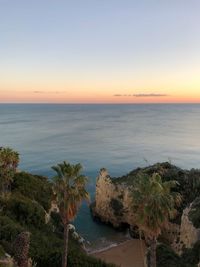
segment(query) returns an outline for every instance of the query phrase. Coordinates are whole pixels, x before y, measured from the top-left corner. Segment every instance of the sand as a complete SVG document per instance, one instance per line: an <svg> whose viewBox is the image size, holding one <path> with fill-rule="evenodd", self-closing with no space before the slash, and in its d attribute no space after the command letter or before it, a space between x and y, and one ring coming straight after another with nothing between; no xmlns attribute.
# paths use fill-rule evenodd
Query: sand
<svg viewBox="0 0 200 267"><path fill-rule="evenodd" d="M139 240L133 239L134 240L130 240L118 245L118 246L111 248L102 252L94 253L92 256L103 260L108 263L113 263L121 267L144 267L144 260L145 246L143 242L141 250L141 244ZM143 254L142 256L142 251L143 249Z"/></svg>

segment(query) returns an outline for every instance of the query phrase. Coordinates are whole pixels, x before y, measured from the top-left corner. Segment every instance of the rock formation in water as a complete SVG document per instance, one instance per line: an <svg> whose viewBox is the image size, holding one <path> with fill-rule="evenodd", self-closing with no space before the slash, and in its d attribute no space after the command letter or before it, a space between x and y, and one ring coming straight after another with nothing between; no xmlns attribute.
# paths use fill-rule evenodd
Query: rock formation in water
<svg viewBox="0 0 200 267"><path fill-rule="evenodd" d="M92 211L94 217L99 219L103 222L112 224L116 228L123 226L123 224L130 225L134 225L134 213L133 215L130 209L131 205L131 200L129 196L129 188L122 183L114 183L108 173L106 169L102 168L100 171L98 178L97 177L96 190L95 203L93 204Z"/></svg>

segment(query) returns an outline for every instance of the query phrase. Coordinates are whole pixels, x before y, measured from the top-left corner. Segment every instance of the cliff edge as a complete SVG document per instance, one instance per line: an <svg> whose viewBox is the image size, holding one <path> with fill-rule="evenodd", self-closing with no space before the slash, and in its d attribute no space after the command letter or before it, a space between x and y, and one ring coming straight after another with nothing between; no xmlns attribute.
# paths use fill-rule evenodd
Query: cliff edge
<svg viewBox="0 0 200 267"><path fill-rule="evenodd" d="M101 169L97 178L96 185L96 190L95 201L91 207L93 217L116 228L127 227L131 229L135 229L134 218L134 214L132 210L131 195L131 189L133 186L133 182L136 177L142 173L145 173L151 175L156 172L160 174L164 180L176 180L179 184L177 191L180 192L183 197L183 202L178 211L176 219L171 222L171 227L167 231L164 238L168 241L179 256L185 248L191 248L200 238L200 201L198 197L200 196L200 170L184 170L173 165L168 162L163 163L158 163L145 168L138 168L124 176L113 179L105 168Z"/></svg>

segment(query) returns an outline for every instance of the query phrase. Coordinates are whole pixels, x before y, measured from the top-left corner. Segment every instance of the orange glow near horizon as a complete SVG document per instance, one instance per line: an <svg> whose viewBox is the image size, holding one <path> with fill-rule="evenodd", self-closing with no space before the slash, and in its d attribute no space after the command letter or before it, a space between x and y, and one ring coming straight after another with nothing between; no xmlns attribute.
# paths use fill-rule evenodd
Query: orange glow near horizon
<svg viewBox="0 0 200 267"><path fill-rule="evenodd" d="M184 70L180 65L175 69L165 69L143 70L124 72L119 70L114 73L85 71L74 73L66 72L66 73L56 70L50 70L34 72L30 70L24 71L18 71L14 70L8 75L8 70L4 70L0 84L0 103L137 103L200 103L200 82L199 69L198 65L188 66Z"/></svg>
<svg viewBox="0 0 200 267"><path fill-rule="evenodd" d="M58 74L53 75L53 73L47 77L40 76L32 77L31 73L29 75L21 73L21 75L17 75L17 72L12 74L13 79L9 82L8 75L4 75L4 80L0 80L0 103L200 103L200 80L197 69L195 71L190 69L187 73L175 73L171 74L168 72L164 73L146 73L146 79L143 78L143 73L137 74L137 78L130 78L130 74L126 76L121 75L117 79L113 76L108 77L104 76L101 81L98 75L90 80L89 75L83 78L83 74L79 73L77 75L77 81L74 77L70 80L66 81L64 75L58 76ZM161 77L160 79L155 77Z"/></svg>
<svg viewBox="0 0 200 267"><path fill-rule="evenodd" d="M8 92L4 91L0 92L0 103L109 103L113 104L122 103L137 103L135 104L144 103L200 103L200 93L196 94L167 94L166 96L158 95L154 92L155 96L154 95L150 96L152 91L147 92L146 95L142 96L139 95L135 96L132 94L116 94L108 92L90 92L89 90L86 92L72 92L70 93L66 91L57 91L53 92L49 91L43 91L37 90L29 92L23 91L13 91L9 90Z"/></svg>
<svg viewBox="0 0 200 267"><path fill-rule="evenodd" d="M147 67L140 69L133 69L109 71L103 69L95 70L90 69L86 70L66 70L50 68L45 70L41 69L36 70L28 68L26 70L22 69L15 69L10 70L5 68L2 70L0 84L0 103L200 103L200 78L199 73L200 69L199 64L195 63L184 66L179 64L172 67L162 68L153 67L151 68Z"/></svg>

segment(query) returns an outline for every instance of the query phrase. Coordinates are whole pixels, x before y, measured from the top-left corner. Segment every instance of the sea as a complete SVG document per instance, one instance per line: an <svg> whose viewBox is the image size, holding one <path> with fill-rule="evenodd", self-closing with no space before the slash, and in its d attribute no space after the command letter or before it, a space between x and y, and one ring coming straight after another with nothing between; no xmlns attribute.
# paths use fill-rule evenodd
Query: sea
<svg viewBox="0 0 200 267"><path fill-rule="evenodd" d="M200 104L72 104L0 104L0 146L8 146L20 152L20 169L33 173L48 176L50 180L55 174L51 167L65 160L71 163L80 163L84 166L83 173L89 177L88 190L94 200L96 179L101 168L107 168L111 177L117 177L127 173L138 167L142 167L159 162L168 161L184 169L200 168ZM118 232L110 227L93 221L88 204L84 203L74 222L77 231L86 240L89 250L99 250L116 244L129 238L128 232Z"/></svg>

